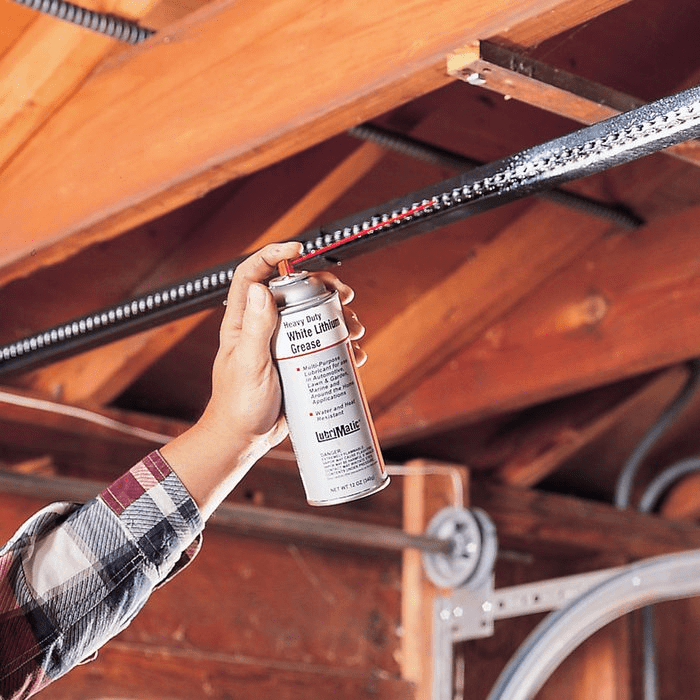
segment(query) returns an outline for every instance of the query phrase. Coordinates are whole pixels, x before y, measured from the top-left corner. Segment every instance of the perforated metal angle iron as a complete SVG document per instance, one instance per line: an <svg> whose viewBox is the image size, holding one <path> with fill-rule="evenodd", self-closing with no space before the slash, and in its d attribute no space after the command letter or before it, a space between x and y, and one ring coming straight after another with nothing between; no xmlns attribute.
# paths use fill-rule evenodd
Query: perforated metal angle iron
<svg viewBox="0 0 700 700"><path fill-rule="evenodd" d="M397 242L513 201L639 158L675 144L700 136L700 87L695 87L494 162L310 231L298 237L304 245L304 254L294 262L312 270L332 266L341 261L384 245ZM221 303L240 258L215 269L12 342L0 347L0 374L25 371Z"/></svg>

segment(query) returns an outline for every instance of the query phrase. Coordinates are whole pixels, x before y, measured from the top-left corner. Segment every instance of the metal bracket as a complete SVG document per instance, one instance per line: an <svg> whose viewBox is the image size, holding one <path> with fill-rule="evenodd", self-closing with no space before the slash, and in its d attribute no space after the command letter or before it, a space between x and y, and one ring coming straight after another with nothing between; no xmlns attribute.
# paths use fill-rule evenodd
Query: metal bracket
<svg viewBox="0 0 700 700"><path fill-rule="evenodd" d="M432 647L433 657L432 700L453 700L454 677L454 645L459 642L491 636L494 630L494 621L530 614L555 610L563 607L589 590L621 571L624 567L613 568L494 590L493 566L497 548L495 529L487 515L481 511L449 508L439 512L428 526L428 533L434 536L455 540L456 544L451 554L425 554L423 558L426 574L436 585L453 589L450 595L436 597L434 601L432 624Z"/></svg>

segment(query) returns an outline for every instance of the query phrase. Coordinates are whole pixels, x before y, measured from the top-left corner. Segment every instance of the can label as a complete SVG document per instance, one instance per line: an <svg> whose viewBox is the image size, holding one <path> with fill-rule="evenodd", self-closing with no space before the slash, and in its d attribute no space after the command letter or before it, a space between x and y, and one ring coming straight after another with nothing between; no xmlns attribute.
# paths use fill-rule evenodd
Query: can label
<svg viewBox="0 0 700 700"><path fill-rule="evenodd" d="M352 500L377 491L389 482L358 375L348 331L345 324L341 305L337 293L321 303L296 311L290 308L281 310L279 324L273 342L273 349L277 362L284 394L284 407L292 442L309 504L325 505Z"/></svg>

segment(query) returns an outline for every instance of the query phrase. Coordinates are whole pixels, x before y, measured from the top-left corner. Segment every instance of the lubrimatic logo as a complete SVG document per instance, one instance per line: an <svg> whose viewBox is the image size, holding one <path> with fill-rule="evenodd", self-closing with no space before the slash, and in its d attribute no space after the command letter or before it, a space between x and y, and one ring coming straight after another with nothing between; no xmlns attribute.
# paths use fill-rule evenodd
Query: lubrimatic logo
<svg viewBox="0 0 700 700"><path fill-rule="evenodd" d="M335 426L328 430L320 431L315 431L316 437L318 442L324 442L333 440L360 431L360 420L355 420L347 423Z"/></svg>

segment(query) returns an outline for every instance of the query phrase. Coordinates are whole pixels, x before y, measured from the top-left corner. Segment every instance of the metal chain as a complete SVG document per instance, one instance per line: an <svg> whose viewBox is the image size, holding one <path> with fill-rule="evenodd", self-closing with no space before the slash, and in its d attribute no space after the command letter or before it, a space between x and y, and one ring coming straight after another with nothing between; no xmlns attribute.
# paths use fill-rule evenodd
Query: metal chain
<svg viewBox="0 0 700 700"><path fill-rule="evenodd" d="M476 179L451 189L391 211L376 214L354 224L321 235L305 243L305 256L309 256L345 240L371 232L397 227L448 208L470 203L495 194L502 195L519 190L525 190L546 178L550 182L570 180L582 172L599 171L601 163L611 161L614 165L628 153L633 153L657 142L663 142L681 132L700 131L700 102L699 89L695 88L686 92L693 98L686 103L627 125L618 130L612 129L597 137L571 145L558 145L555 140L549 148L538 147L515 155L503 162L502 168L483 177L478 177L479 167L472 172ZM591 130L595 126L579 132Z"/></svg>

